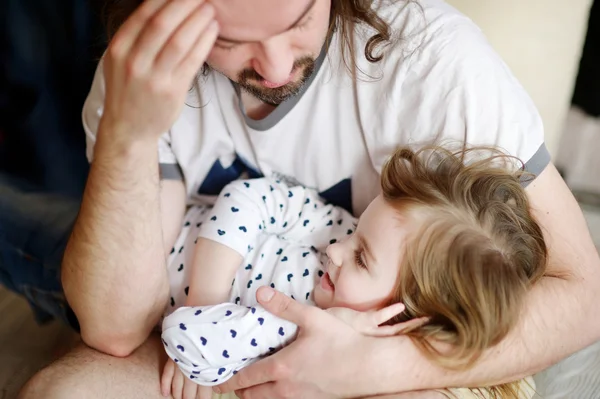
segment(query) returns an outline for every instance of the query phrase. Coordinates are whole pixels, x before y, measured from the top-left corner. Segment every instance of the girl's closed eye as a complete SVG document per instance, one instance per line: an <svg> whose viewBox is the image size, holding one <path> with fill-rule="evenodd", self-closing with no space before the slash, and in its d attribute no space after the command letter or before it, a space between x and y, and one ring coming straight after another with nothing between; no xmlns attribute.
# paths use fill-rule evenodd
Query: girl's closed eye
<svg viewBox="0 0 600 399"><path fill-rule="evenodd" d="M355 260L356 264L361 268L366 270L367 269L367 265L364 259L362 250L355 250L354 252Z"/></svg>

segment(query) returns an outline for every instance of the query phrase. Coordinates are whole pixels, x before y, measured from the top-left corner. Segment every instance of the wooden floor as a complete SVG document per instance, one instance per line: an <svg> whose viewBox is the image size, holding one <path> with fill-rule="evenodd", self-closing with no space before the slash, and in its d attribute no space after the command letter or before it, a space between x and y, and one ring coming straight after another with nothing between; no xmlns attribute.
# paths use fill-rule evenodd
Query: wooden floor
<svg viewBox="0 0 600 399"><path fill-rule="evenodd" d="M0 286L0 399L14 399L21 386L37 371L70 348L79 338L67 328L55 322L41 327L36 324L26 302ZM535 377L541 399L600 399L600 342L577 354ZM600 211L587 209L586 217L596 244L600 249ZM598 300L600 307L600 293Z"/></svg>
<svg viewBox="0 0 600 399"><path fill-rule="evenodd" d="M15 398L19 389L35 372L51 362L56 357L62 353L78 340L77 336L66 327L56 322L41 327L37 325L27 303L21 298L14 295L0 286L0 399L11 399Z"/></svg>

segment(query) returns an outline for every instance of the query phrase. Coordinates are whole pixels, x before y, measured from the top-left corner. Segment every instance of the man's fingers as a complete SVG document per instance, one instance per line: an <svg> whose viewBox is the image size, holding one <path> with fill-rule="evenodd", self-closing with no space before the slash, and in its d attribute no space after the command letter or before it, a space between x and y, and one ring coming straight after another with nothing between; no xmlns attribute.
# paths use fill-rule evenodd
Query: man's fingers
<svg viewBox="0 0 600 399"><path fill-rule="evenodd" d="M272 398L281 397L275 391L275 383L271 382L241 390L235 392L237 396L241 399L251 399Z"/></svg>
<svg viewBox="0 0 600 399"><path fill-rule="evenodd" d="M146 22L144 27L132 49L131 62L130 68L137 71L144 71L149 69L154 63L157 56L170 38L183 22L202 4L202 0L179 0L168 2ZM186 49L182 52L187 53Z"/></svg>
<svg viewBox="0 0 600 399"><path fill-rule="evenodd" d="M216 40L216 32L211 31L212 27L211 24L214 20L215 15L214 8L210 3L203 3L189 14L167 41L156 58L155 65L158 70L170 70L181 63L194 49L202 39L207 39L206 41L210 44L209 51L215 41L210 39L213 34ZM199 66L194 68L198 70Z"/></svg>
<svg viewBox="0 0 600 399"><path fill-rule="evenodd" d="M226 382L215 387L214 391L218 393L226 393L245 389L253 386L278 380L281 376L276 372L276 360L279 356L280 353L265 358L249 366L242 369L234 376Z"/></svg>
<svg viewBox="0 0 600 399"><path fill-rule="evenodd" d="M166 397L170 396L171 390L171 385L173 377L175 370L175 366L173 362L169 359L165 365L161 379L161 393Z"/></svg>
<svg viewBox="0 0 600 399"><path fill-rule="evenodd" d="M317 310L324 313L323 311L301 304L280 292L268 287L262 286L264 287L259 288L256 295L258 301L266 310L273 314L296 324L300 327L307 327L308 322L315 313L312 311Z"/></svg>
<svg viewBox="0 0 600 399"><path fill-rule="evenodd" d="M146 0L141 4L121 26L115 35L112 39L108 49L108 52L118 57L123 56L129 53L133 45L137 40L147 21L165 5L168 0Z"/></svg>

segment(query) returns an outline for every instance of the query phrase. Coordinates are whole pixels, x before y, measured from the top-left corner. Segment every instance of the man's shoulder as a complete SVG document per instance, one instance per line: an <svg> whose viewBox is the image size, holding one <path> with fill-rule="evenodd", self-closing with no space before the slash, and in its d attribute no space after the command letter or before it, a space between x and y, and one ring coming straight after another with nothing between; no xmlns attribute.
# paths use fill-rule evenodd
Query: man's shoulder
<svg viewBox="0 0 600 399"><path fill-rule="evenodd" d="M390 38L386 43L375 50L375 54L380 54L384 57L380 63L370 63L364 56L358 57L361 70L373 72L378 70L385 73L391 73L400 68L406 69L410 67L413 74L418 67L425 69L441 60L452 58L456 63L475 59L481 56L495 58L494 52L480 29L474 22L454 8L441 0L418 0L402 1L380 0L374 6L378 16L389 25ZM358 35L361 47L365 48L367 41L377 33L372 27L363 24L359 28Z"/></svg>

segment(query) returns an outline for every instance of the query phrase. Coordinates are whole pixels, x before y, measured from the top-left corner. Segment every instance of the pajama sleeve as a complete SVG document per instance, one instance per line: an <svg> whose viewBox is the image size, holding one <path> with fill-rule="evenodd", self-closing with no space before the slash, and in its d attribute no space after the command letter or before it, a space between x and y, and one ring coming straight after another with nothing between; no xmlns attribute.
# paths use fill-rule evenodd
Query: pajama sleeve
<svg viewBox="0 0 600 399"><path fill-rule="evenodd" d="M355 218L342 208L324 202L315 190L299 186L290 187L281 181L265 178L242 181L235 181L224 188L214 206L211 217L201 226L199 236L216 241L233 249L244 256L255 246L258 235L263 234L277 235L287 241L321 250L331 243L341 240L354 231Z"/></svg>
<svg viewBox="0 0 600 399"><path fill-rule="evenodd" d="M213 306L181 307L163 321L162 340L168 356L175 362L187 378L201 385L212 386L225 382L240 369L281 348L295 338L297 326L289 321L275 317L260 306L248 307L227 303Z"/></svg>

